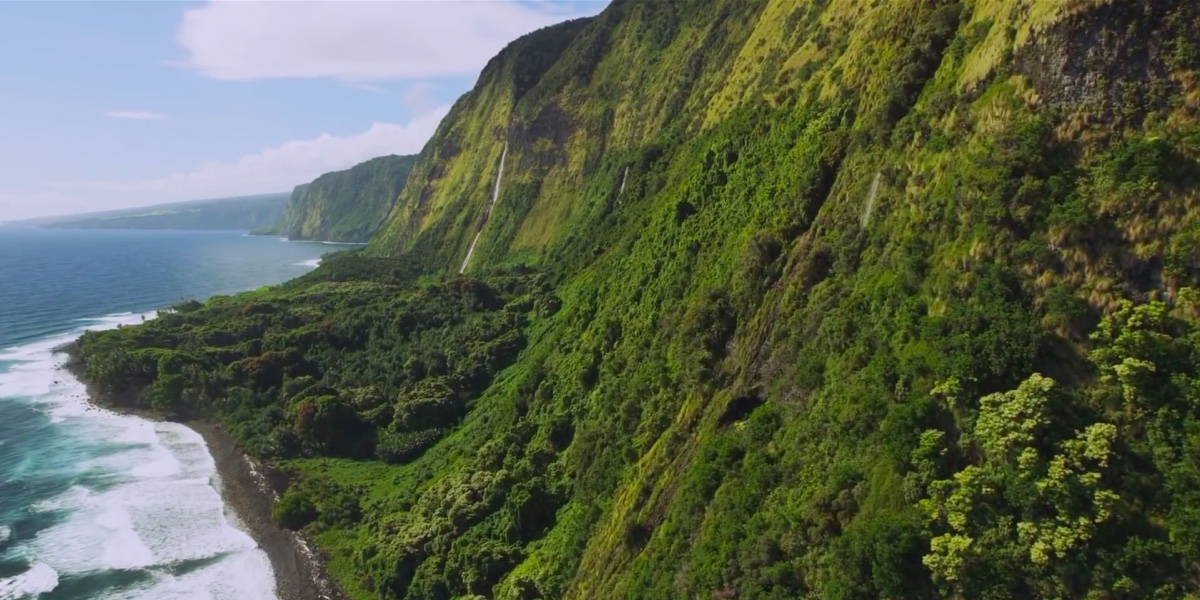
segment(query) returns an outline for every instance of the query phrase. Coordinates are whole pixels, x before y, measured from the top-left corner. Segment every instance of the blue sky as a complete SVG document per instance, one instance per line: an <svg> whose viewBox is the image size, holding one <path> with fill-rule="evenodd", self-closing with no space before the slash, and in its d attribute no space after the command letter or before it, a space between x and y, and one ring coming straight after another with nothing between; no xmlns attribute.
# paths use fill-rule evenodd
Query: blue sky
<svg viewBox="0 0 1200 600"><path fill-rule="evenodd" d="M378 2L328 0L319 2L0 2L0 221L193 199L284 191L330 170L342 169L380 154L418 152L450 104L472 85L480 68L509 40L547 24L600 11L606 1L417 0Z"/></svg>

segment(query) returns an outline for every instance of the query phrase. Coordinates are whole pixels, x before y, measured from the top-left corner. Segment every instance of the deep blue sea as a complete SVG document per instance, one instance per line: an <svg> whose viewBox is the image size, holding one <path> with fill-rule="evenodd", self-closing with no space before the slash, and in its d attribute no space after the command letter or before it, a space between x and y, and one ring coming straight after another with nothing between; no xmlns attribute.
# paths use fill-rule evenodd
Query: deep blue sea
<svg viewBox="0 0 1200 600"><path fill-rule="evenodd" d="M0 228L0 600L223 599L251 600L276 598L270 562L220 501L213 460L199 435L178 424L154 423L89 407L81 384L61 369L63 357L51 352L86 329L141 322L146 314L186 298L202 299L278 283L312 270L322 254L339 249L326 244L286 242L274 237L252 237L232 232L80 231Z"/></svg>

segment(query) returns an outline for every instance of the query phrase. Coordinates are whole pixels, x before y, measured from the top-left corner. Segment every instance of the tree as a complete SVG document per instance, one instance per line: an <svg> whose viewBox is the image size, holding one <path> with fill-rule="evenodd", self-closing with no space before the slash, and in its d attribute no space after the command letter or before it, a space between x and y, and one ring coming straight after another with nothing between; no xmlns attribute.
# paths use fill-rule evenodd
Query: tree
<svg viewBox="0 0 1200 600"><path fill-rule="evenodd" d="M1019 595L1027 585L1035 595L1060 596L1079 591L1079 568L1092 564L1090 545L1101 527L1112 519L1119 497L1107 484L1118 431L1115 425L1105 422L1092 423L1059 443L1047 443L1053 423L1050 407L1056 383L1035 373L1015 390L983 397L969 442L980 457L977 464L969 465L949 478L930 483L929 496L918 503L928 518L932 535L929 552L923 561L945 593L970 597L985 596L1001 587Z"/></svg>

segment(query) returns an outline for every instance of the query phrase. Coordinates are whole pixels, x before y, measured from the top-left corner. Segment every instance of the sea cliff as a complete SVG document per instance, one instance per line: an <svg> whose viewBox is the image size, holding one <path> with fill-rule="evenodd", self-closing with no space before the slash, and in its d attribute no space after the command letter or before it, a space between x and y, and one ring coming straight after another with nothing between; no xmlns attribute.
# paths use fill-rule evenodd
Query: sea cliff
<svg viewBox="0 0 1200 600"><path fill-rule="evenodd" d="M517 39L489 62L422 151L395 205L365 251L340 254L288 285L198 305L141 326L84 337L85 376L106 394L131 391L140 405L202 410L223 420L245 450L294 473L276 515L329 551L333 578L354 599L869 598L1181 597L1200 592L1200 294L1200 4L1181 0L790 1L688 0L673 2L614 1L595 18L560 24Z"/></svg>
<svg viewBox="0 0 1200 600"><path fill-rule="evenodd" d="M293 240L365 243L386 219L407 179L417 157L389 155L364 162L344 171L326 173L312 182L300 185L295 188L277 230Z"/></svg>

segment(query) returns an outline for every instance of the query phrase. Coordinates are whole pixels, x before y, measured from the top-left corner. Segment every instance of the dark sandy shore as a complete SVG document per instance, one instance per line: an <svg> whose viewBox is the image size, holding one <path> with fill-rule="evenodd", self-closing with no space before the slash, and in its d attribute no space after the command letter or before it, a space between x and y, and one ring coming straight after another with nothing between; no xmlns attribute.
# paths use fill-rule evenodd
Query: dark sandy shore
<svg viewBox="0 0 1200 600"><path fill-rule="evenodd" d="M178 421L202 436L215 462L217 478L214 482L227 508L236 518L235 523L245 530L266 553L273 568L279 600L347 600L346 596L331 583L323 559L301 535L281 528L271 520L271 510L279 496L267 476L267 470L240 450L231 435L213 422L201 418ZM77 341L55 349L54 353L64 353L68 357L60 369L82 381L81 365L77 362L78 350ZM144 411L95 402L96 395L89 387L88 394L92 403L105 409L150 420L162 420L157 416Z"/></svg>
<svg viewBox="0 0 1200 600"><path fill-rule="evenodd" d="M230 435L218 426L208 421L187 421L182 423L197 432L204 438L215 461L219 481L215 482L227 508L233 512L240 524L258 543L267 554L274 571L277 593L281 600L344 600L344 596L330 582L321 559L301 536L277 526L270 518L271 509L277 497L263 473L263 469L239 449Z"/></svg>

